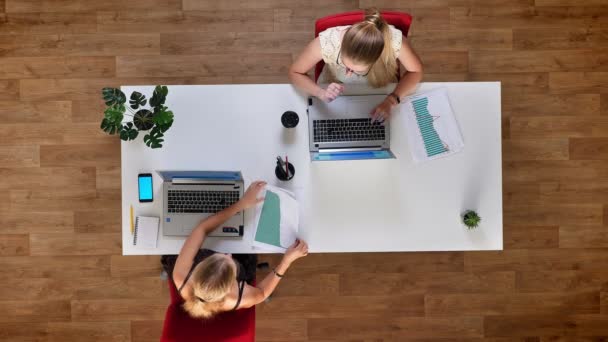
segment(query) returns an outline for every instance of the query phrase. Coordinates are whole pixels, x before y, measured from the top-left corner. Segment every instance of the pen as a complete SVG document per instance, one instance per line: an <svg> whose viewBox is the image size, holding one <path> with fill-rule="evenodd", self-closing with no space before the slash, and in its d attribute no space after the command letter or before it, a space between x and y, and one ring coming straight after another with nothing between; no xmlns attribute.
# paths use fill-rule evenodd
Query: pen
<svg viewBox="0 0 608 342"><path fill-rule="evenodd" d="M134 222L133 211L133 207L131 204L130 209L130 226L131 234L135 233L134 232Z"/></svg>
<svg viewBox="0 0 608 342"><path fill-rule="evenodd" d="M287 178L289 178L289 172L288 165L289 165L288 161L288 157L286 154L285 161L286 177Z"/></svg>

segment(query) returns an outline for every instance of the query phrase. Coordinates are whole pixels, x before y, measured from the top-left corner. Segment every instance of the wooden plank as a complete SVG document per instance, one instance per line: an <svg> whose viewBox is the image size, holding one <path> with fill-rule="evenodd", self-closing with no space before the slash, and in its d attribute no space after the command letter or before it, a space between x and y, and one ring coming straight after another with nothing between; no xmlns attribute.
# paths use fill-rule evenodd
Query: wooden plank
<svg viewBox="0 0 608 342"><path fill-rule="evenodd" d="M536 160L565 160L569 158L569 153L572 153L572 147L569 148L569 143L568 139L561 139L553 138L551 139L521 139L515 140L511 139L503 141L503 160L509 161Z"/></svg>
<svg viewBox="0 0 608 342"><path fill-rule="evenodd" d="M482 30L468 29L462 30L458 29L450 30L444 30L431 29L427 30L415 30L407 38L414 49L420 50L454 51L485 50L511 50L512 46L512 33L510 29L498 29Z"/></svg>
<svg viewBox="0 0 608 342"><path fill-rule="evenodd" d="M31 190L9 190L10 206L11 210L22 211L36 211L43 207L48 211L66 211L71 210L80 211L106 208L115 210L120 202L120 191L96 191L93 189L68 189L64 190L55 190L51 192L39 192Z"/></svg>
<svg viewBox="0 0 608 342"><path fill-rule="evenodd" d="M0 234L0 256L20 256L29 255L30 251L30 246L28 236L27 234Z"/></svg>
<svg viewBox="0 0 608 342"><path fill-rule="evenodd" d="M581 50L532 51L477 51L473 50L469 52L470 64L470 70L477 73L492 72L499 70L502 72L548 72L571 71L608 71L608 49Z"/></svg>
<svg viewBox="0 0 608 342"><path fill-rule="evenodd" d="M556 95L548 94L516 94L518 95L507 94L507 96L503 95L502 104L502 112L503 116L572 116L576 115L577 117L586 116L596 116L600 114L600 94L560 94Z"/></svg>
<svg viewBox="0 0 608 342"><path fill-rule="evenodd" d="M585 137L608 137L608 117L580 116L536 116L532 117L511 117L510 122L510 130L512 138L547 138L570 137L584 138Z"/></svg>
<svg viewBox="0 0 608 342"><path fill-rule="evenodd" d="M97 12L97 19L99 32L108 33L176 33L199 32L215 33L236 32L268 32L273 30L273 12L268 10L228 11L160 11L156 9L152 9L144 11Z"/></svg>
<svg viewBox="0 0 608 342"><path fill-rule="evenodd" d="M380 296L373 294L368 294L364 296L337 296L333 295L303 296L273 296L272 301L257 305L256 310L261 316L268 318L323 318L328 319L333 318L356 317L360 319L367 318L389 313L398 317L417 316L424 316L424 296L420 294L409 295L393 294L386 296ZM360 310L365 307L364 311Z"/></svg>
<svg viewBox="0 0 608 342"><path fill-rule="evenodd" d="M573 337L584 336L601 336L608 335L608 315L499 315L495 316L486 316L484 322L484 328L485 336L490 337L512 337L535 336L569 336Z"/></svg>
<svg viewBox="0 0 608 342"><path fill-rule="evenodd" d="M48 78L61 78L65 77L76 78L84 78L111 77L115 75L115 57L13 57L0 58L0 79Z"/></svg>
<svg viewBox="0 0 608 342"><path fill-rule="evenodd" d="M22 322L14 323L8 322L10 323L0 323L0 341L7 342L47 342L48 334L48 323L38 323Z"/></svg>
<svg viewBox="0 0 608 342"><path fill-rule="evenodd" d="M340 274L317 274L303 277L293 276L295 277L286 277L281 281L282 285L273 292L273 296L308 296L331 295L338 295L340 284ZM257 279L263 279L265 275L261 275L258 271Z"/></svg>
<svg viewBox="0 0 608 342"><path fill-rule="evenodd" d="M50 35L0 35L0 45L7 47L0 52L1 57L32 57L69 56L105 56L128 55L157 55L160 51L160 34L141 34L72 34Z"/></svg>
<svg viewBox="0 0 608 342"><path fill-rule="evenodd" d="M608 30L596 28L577 28L557 30L553 29L521 29L515 28L513 31L513 48L517 50L535 50L540 49L544 50L555 49L583 49L604 48L608 47Z"/></svg>
<svg viewBox="0 0 608 342"><path fill-rule="evenodd" d="M163 320L168 304L167 298L159 299L115 299L93 300L74 300L71 303L72 317L72 322L97 322L129 320Z"/></svg>
<svg viewBox="0 0 608 342"><path fill-rule="evenodd" d="M531 271L517 272L516 286L518 292L569 292L573 293L587 291L599 291L604 289L608 289L608 274L605 270L597 271L585 271L571 270L561 271L553 270L551 271Z"/></svg>
<svg viewBox="0 0 608 342"><path fill-rule="evenodd" d="M90 188L95 186L95 168L49 168L30 167L26 168L0 168L0 177L5 181L0 184L0 189L40 189L44 190L53 189L63 189L71 187L77 187Z"/></svg>
<svg viewBox="0 0 608 342"><path fill-rule="evenodd" d="M7 286L0 295L0 301L7 300L42 300L50 298L56 300L95 299L118 298L134 299L141 298L160 298L166 295L167 290L167 281L161 279L157 277L120 278L100 277L90 277L74 279L65 278L12 278L0 280L0 285Z"/></svg>
<svg viewBox="0 0 608 342"><path fill-rule="evenodd" d="M85 12L105 10L145 10L150 8L163 9L180 9L181 1L177 0L135 0L127 2L119 0L108 0L99 2L84 0L6 0L6 13L21 12Z"/></svg>
<svg viewBox="0 0 608 342"><path fill-rule="evenodd" d="M312 6L310 0L306 0L295 3L289 0L262 0L253 2L237 0L227 0L219 2L211 0L183 0L182 8L186 11L192 11L201 10L214 11L231 10L235 11L242 10L251 10L262 9L271 10L275 8L304 8Z"/></svg>
<svg viewBox="0 0 608 342"><path fill-rule="evenodd" d="M86 122L95 123L99 123L103 118L104 114L103 114L106 107L104 101L90 100L83 100L79 101L71 101L72 107L72 114L71 121L77 123L82 123Z"/></svg>
<svg viewBox="0 0 608 342"><path fill-rule="evenodd" d="M19 97L19 81L17 80L0 80L0 100L17 100Z"/></svg>
<svg viewBox="0 0 608 342"><path fill-rule="evenodd" d="M36 101L32 102L16 101L0 101L0 115L3 119L3 124L18 123L44 123L65 122L71 119L72 106L70 101L50 101L42 102Z"/></svg>
<svg viewBox="0 0 608 342"><path fill-rule="evenodd" d="M608 142L608 138L571 138L570 141L570 158L574 160L586 159L587 160L604 160L608 159L608 148L605 144Z"/></svg>
<svg viewBox="0 0 608 342"><path fill-rule="evenodd" d="M514 182L505 182L503 188L503 204L506 206L522 204L541 204L540 199L540 187L538 183L522 182L512 183Z"/></svg>
<svg viewBox="0 0 608 342"><path fill-rule="evenodd" d="M338 336L344 340L363 339L390 339L395 341L413 338L452 338L456 336L464 338L484 337L484 323L482 317L469 317L463 316L446 318L428 317L411 317L407 318L390 315L376 317L376 319L364 320L353 318L330 319L322 318L308 320L308 334L309 340L320 339L330 336Z"/></svg>
<svg viewBox="0 0 608 342"><path fill-rule="evenodd" d="M504 208L504 217L506 225L523 225L546 226L569 225L596 225L601 224L603 215L601 205L597 204L586 204L574 205L570 204L562 205L556 204L548 205L511 205Z"/></svg>
<svg viewBox="0 0 608 342"><path fill-rule="evenodd" d="M360 8L367 8L371 7L384 8L409 8L442 8L452 6L454 6L454 0L415 0L411 1L407 0L360 0L359 3Z"/></svg>
<svg viewBox="0 0 608 342"><path fill-rule="evenodd" d="M460 272L405 273L371 273L365 272L340 275L340 295L358 295L362 296L370 294L383 295L414 293L495 293L514 291L515 285L515 273L510 271L500 272L478 273L473 274Z"/></svg>
<svg viewBox="0 0 608 342"><path fill-rule="evenodd" d="M608 314L608 292L601 291L603 292L600 293L601 313L605 315Z"/></svg>
<svg viewBox="0 0 608 342"><path fill-rule="evenodd" d="M503 230L503 238L504 248L508 249L521 248L557 248L559 244L559 227L555 226L524 226L517 225L513 226L505 226Z"/></svg>
<svg viewBox="0 0 608 342"><path fill-rule="evenodd" d="M122 250L122 246L121 235L116 233L51 233L47 234L41 233L34 233L29 235L30 249L30 254L43 256L64 255L94 255L119 254Z"/></svg>
<svg viewBox="0 0 608 342"><path fill-rule="evenodd" d="M237 57L225 55L187 56L117 56L117 75L121 77L135 77L139 75L146 75L160 77L174 77L232 75L278 75L286 74L288 68L292 61L291 54L250 54L246 56Z"/></svg>
<svg viewBox="0 0 608 342"><path fill-rule="evenodd" d="M507 161L503 162L503 178L504 182L528 182L551 181L559 181L564 182L582 180L591 180L600 179L608 177L608 166L604 161L588 160L564 160L560 161Z"/></svg>
<svg viewBox="0 0 608 342"><path fill-rule="evenodd" d="M112 255L111 258L111 273L112 277L158 277L161 273L160 256L150 255L134 256Z"/></svg>
<svg viewBox="0 0 608 342"><path fill-rule="evenodd" d="M517 96L523 94L531 94L546 93L549 89L549 73L534 73L530 72L518 73L497 73L472 73L468 76L470 81L500 81L502 94L504 96Z"/></svg>
<svg viewBox="0 0 608 342"><path fill-rule="evenodd" d="M7 141L0 141L0 145L4 144L37 145L78 144L98 144L111 143L119 139L117 136L112 137L101 130L98 123L81 123L68 125L57 123L23 123L19 124L7 124L0 126L0 135L5 136Z"/></svg>
<svg viewBox="0 0 608 342"><path fill-rule="evenodd" d="M23 145L21 146L0 146L0 165L7 167L32 167L40 165L40 146L31 146Z"/></svg>
<svg viewBox="0 0 608 342"><path fill-rule="evenodd" d="M155 342L159 341L162 332L163 324L162 320L144 320L140 321L131 321L131 342Z"/></svg>
<svg viewBox="0 0 608 342"><path fill-rule="evenodd" d="M0 302L0 322L45 322L70 321L70 301L46 300L42 300L40 301L4 301Z"/></svg>
<svg viewBox="0 0 608 342"><path fill-rule="evenodd" d="M541 184L541 202L548 204L586 204L603 203L608 201L608 182L600 180L594 182L573 180L566 183L564 182L559 183L557 182L545 183Z"/></svg>
<svg viewBox="0 0 608 342"><path fill-rule="evenodd" d="M566 254L562 249L518 249L516 250L507 250L499 252L466 252L465 255L467 270L475 272L510 271L534 271L567 270L604 271L605 267L601 266L608 260L608 250L602 249L569 249Z"/></svg>
<svg viewBox="0 0 608 342"><path fill-rule="evenodd" d="M120 144L118 138L114 142L109 144L83 145L46 145L40 147L40 163L42 167L68 167L73 166L77 167L98 166L115 166L120 164Z"/></svg>
<svg viewBox="0 0 608 342"><path fill-rule="evenodd" d="M110 272L110 256L81 256L77 258L68 256L46 257L28 256L30 257L6 257L0 258L0 264L6 272L10 272L12 278L36 278L40 277L61 278L90 277L98 277L109 276Z"/></svg>
<svg viewBox="0 0 608 342"><path fill-rule="evenodd" d="M233 32L219 33L211 35L207 32L201 33L181 33L161 33L161 54L168 55L205 55L221 46L221 52L228 54L254 54L262 51L265 53L299 53L311 40L309 33L279 32Z"/></svg>
<svg viewBox="0 0 608 342"><path fill-rule="evenodd" d="M535 0L535 5L538 6L593 6L591 7L605 6L607 5L605 1L601 0Z"/></svg>
<svg viewBox="0 0 608 342"><path fill-rule="evenodd" d="M55 211L53 212L4 212L0 216L0 234L25 234L37 232L70 232L74 231L74 216L72 212L68 211L60 212Z"/></svg>
<svg viewBox="0 0 608 342"><path fill-rule="evenodd" d="M426 51L418 51L424 65L425 72L434 73L459 73L468 72L469 68L469 60L468 53L457 51L433 51L430 50Z"/></svg>
<svg viewBox="0 0 608 342"><path fill-rule="evenodd" d="M81 339L86 335L86 340L91 342L100 341L131 342L131 327L129 321L118 321L116 322L106 322L101 324L94 322L59 322L49 323L48 328L48 341L53 342L76 341Z"/></svg>
<svg viewBox="0 0 608 342"><path fill-rule="evenodd" d="M263 337L264 341L308 341L308 325L306 319L282 319L265 320L256 320L256 335Z"/></svg>
<svg viewBox="0 0 608 342"><path fill-rule="evenodd" d="M398 10L407 12L413 16L411 27L417 30L445 30L450 29L450 9L446 7L438 8L409 8L397 9Z"/></svg>
<svg viewBox="0 0 608 342"><path fill-rule="evenodd" d="M600 226L559 226L559 247L564 248L604 248L608 247L608 226Z"/></svg>
<svg viewBox="0 0 608 342"><path fill-rule="evenodd" d="M584 28L591 27L600 27L605 19L608 18L608 8L604 7L538 7L522 5L506 6L493 6L487 4L483 6L461 7L450 7L450 23L451 27L463 28L474 28L478 29L489 28L517 28L521 29L530 28L551 28L560 29L578 27Z"/></svg>
<svg viewBox="0 0 608 342"><path fill-rule="evenodd" d="M498 294L426 294L425 299L425 311L427 316L448 316L469 315L478 316L501 315L507 314L511 315L536 314L599 314L599 292L587 292L585 293L520 293Z"/></svg>
<svg viewBox="0 0 608 342"><path fill-rule="evenodd" d="M552 72L549 76L549 88L552 93L566 94L579 93L608 93L608 72Z"/></svg>
<svg viewBox="0 0 608 342"><path fill-rule="evenodd" d="M121 168L117 166L109 166L105 167L101 166L96 168L96 177L95 175L97 189L121 189Z"/></svg>
<svg viewBox="0 0 608 342"><path fill-rule="evenodd" d="M93 34L97 32L96 23L96 17L95 13L84 13L9 13L2 16L2 25L0 25L0 34L22 35L29 34L68 34L72 33L85 34Z"/></svg>
<svg viewBox="0 0 608 342"><path fill-rule="evenodd" d="M116 233L121 232L121 213L120 209L116 210L97 210L82 211L76 211L74 214L74 231L78 233Z"/></svg>

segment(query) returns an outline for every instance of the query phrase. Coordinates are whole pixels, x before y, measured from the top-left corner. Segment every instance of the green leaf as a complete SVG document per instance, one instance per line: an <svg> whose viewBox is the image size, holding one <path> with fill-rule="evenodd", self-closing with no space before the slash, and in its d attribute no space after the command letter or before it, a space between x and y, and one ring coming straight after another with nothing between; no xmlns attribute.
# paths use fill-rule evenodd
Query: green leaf
<svg viewBox="0 0 608 342"><path fill-rule="evenodd" d="M162 133L164 133L172 126L173 122L173 120L165 124L161 125L157 125Z"/></svg>
<svg viewBox="0 0 608 342"><path fill-rule="evenodd" d="M144 137L144 141L147 146L152 148L154 149L162 147L162 144L164 135L160 130L158 126L155 126L150 132L150 133L145 135Z"/></svg>
<svg viewBox="0 0 608 342"><path fill-rule="evenodd" d="M153 113L147 109L141 109L137 112L136 112L133 118L133 122L138 129L142 131L145 131L150 129L154 126Z"/></svg>
<svg viewBox="0 0 608 342"><path fill-rule="evenodd" d="M126 97L125 95L120 89L116 88L107 88L107 87L102 89L102 96L107 106L110 106L118 104L124 104L126 101Z"/></svg>
<svg viewBox="0 0 608 342"><path fill-rule="evenodd" d="M111 122L120 124L122 121L124 117L124 113L126 109L124 105L125 104L116 104L109 107L104 111L105 119L106 119Z"/></svg>
<svg viewBox="0 0 608 342"><path fill-rule="evenodd" d="M145 106L147 102L146 96L136 91L135 91L131 94L129 104L130 102L130 107L135 110L137 109L141 106Z"/></svg>
<svg viewBox="0 0 608 342"><path fill-rule="evenodd" d="M166 99L166 97L168 94L168 90L167 86L165 86L157 85L150 100L150 106L154 107L156 108L161 106L165 103Z"/></svg>
<svg viewBox="0 0 608 342"><path fill-rule="evenodd" d="M137 137L139 132L134 128L133 127L133 123L129 122L121 127L120 134L120 138L125 141L133 140Z"/></svg>
<svg viewBox="0 0 608 342"><path fill-rule="evenodd" d="M160 125L166 125L173 122L173 120L174 116L172 111L169 111L167 107L162 105L159 107L155 107L154 116L153 120L155 124Z"/></svg>
<svg viewBox="0 0 608 342"><path fill-rule="evenodd" d="M101 123L100 128L105 132L111 135L113 135L117 133L121 128L121 126L120 122L116 123L111 121L106 118L104 118Z"/></svg>

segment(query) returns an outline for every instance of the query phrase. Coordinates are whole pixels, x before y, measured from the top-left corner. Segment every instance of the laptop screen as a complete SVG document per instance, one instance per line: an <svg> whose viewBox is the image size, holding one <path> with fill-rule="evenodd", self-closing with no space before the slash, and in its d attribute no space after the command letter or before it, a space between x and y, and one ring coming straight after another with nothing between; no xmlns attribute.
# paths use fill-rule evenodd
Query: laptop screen
<svg viewBox="0 0 608 342"><path fill-rule="evenodd" d="M321 152L313 154L313 161L327 161L350 160L380 159L389 159L395 157L387 150L369 150L365 151L361 151Z"/></svg>

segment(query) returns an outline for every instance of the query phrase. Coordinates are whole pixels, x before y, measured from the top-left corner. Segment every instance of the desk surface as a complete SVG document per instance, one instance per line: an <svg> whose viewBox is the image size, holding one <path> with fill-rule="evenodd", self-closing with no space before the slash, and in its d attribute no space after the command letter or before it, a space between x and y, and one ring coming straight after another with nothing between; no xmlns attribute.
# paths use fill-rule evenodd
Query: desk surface
<svg viewBox="0 0 608 342"><path fill-rule="evenodd" d="M262 179L295 192L300 202L300 237L308 242L312 252L432 251L473 250L502 250L501 100L499 82L476 82L472 83L425 83L420 85L418 93L439 87L447 87L451 103L464 138L464 151L449 157L414 166L409 150L403 115L395 114L391 122L391 148L398 159L366 161L310 162L306 115L306 97L287 84L265 85L224 85L170 86L166 105L175 113L175 124L166 134L164 147L156 150L149 149L142 142L143 133L134 142L122 142L122 212L123 254L177 254L184 242L184 237L165 237L160 231L157 249L142 249L133 247L129 224L129 206L134 205L136 215L161 216L162 204L161 180L154 170L242 170L247 185L253 180ZM265 252L251 246L253 235L253 211L247 211L245 233L242 239L207 238L204 247L223 252L240 253ZM154 174L154 203L138 203L136 176L147 171ZM274 168L277 155L287 155L296 168L294 180L285 183L275 179ZM461 223L460 214L467 209L476 209L482 218L482 225L474 231L467 231ZM291 109L300 115L301 122L295 129L287 130L280 124L280 114ZM151 96L153 86L124 86L123 91L128 94L135 90ZM354 93L367 90L350 87Z"/></svg>

